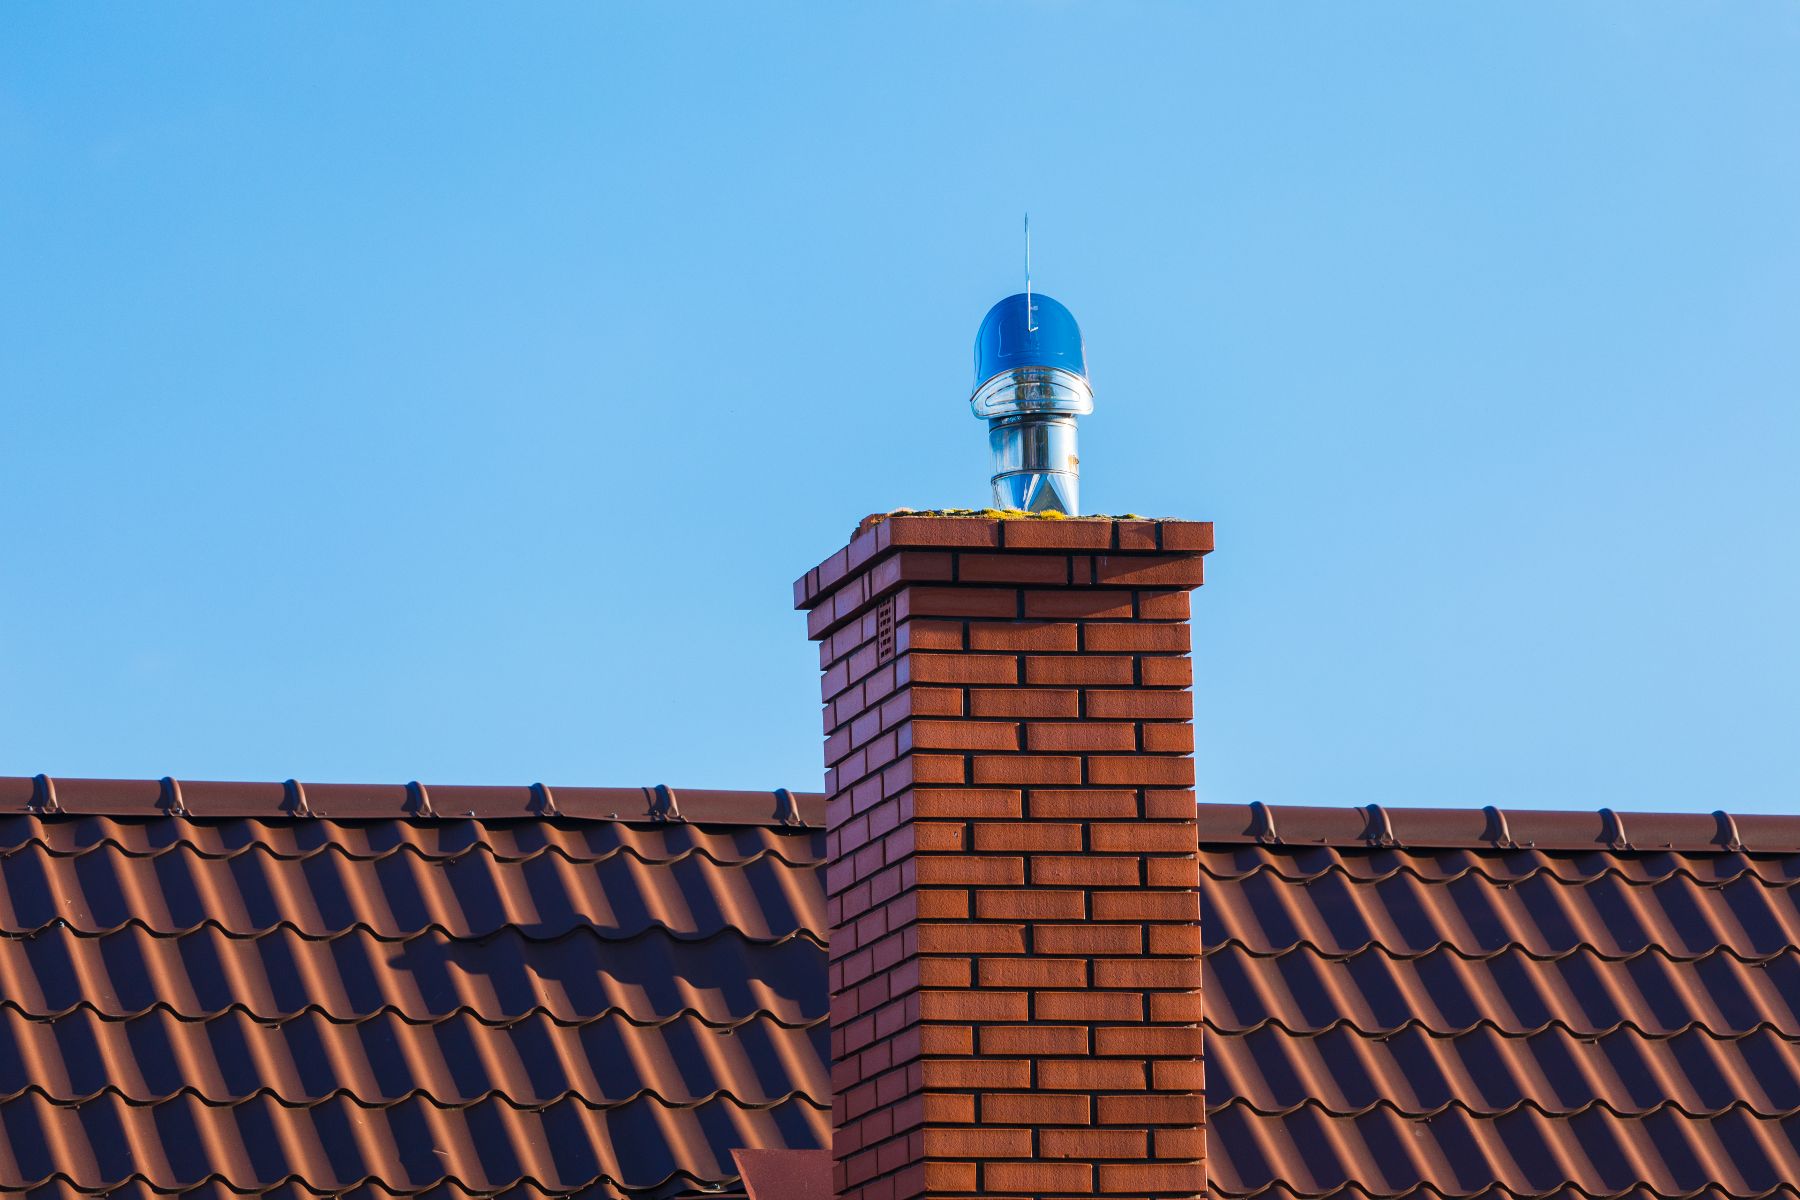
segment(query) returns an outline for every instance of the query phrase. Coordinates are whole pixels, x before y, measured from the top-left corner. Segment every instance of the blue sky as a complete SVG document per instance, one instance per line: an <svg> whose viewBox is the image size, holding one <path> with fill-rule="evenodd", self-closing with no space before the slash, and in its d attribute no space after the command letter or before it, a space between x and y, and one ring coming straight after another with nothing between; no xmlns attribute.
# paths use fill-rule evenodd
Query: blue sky
<svg viewBox="0 0 1800 1200"><path fill-rule="evenodd" d="M1230 801L1780 810L1800 797L1800 6L1628 4L943 4L916 6L12 5L0 18L0 539L0 774L817 788L816 661L788 587L870 511L981 502L986 439L967 407L970 339L987 305L1020 286L1019 214L1033 214L1035 282L1083 320L1098 399L1081 435L1088 507L1216 520L1219 546L1195 611L1200 796Z"/></svg>

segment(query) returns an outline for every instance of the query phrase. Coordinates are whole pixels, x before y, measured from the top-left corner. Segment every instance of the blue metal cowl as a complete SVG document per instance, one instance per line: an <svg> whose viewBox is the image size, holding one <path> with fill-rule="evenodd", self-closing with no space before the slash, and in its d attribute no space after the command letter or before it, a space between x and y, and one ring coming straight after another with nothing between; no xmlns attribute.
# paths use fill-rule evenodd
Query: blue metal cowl
<svg viewBox="0 0 1800 1200"><path fill-rule="evenodd" d="M1035 293L1028 295L1020 292L1002 299L989 310L977 333L974 350L974 391L1003 371L1026 367L1049 367L1063 369L1084 377L1087 373L1081 332L1073 314L1063 304L1046 295Z"/></svg>

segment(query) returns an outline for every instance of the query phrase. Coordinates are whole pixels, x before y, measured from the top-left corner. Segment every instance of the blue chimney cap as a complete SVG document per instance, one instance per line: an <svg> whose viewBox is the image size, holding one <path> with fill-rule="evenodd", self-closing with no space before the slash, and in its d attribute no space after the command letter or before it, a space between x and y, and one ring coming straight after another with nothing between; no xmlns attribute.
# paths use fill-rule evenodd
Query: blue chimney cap
<svg viewBox="0 0 1800 1200"><path fill-rule="evenodd" d="M1046 295L1033 292L1013 294L993 305L980 325L974 348L976 390L1000 373L1023 367L1055 367L1087 378L1082 336L1073 314L1062 304Z"/></svg>

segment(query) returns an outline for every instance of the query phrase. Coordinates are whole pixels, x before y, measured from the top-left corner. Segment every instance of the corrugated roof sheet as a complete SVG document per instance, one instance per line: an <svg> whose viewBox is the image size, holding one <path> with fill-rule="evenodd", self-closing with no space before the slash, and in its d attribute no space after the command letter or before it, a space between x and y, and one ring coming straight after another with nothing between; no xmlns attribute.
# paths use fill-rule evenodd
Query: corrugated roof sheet
<svg viewBox="0 0 1800 1200"><path fill-rule="evenodd" d="M715 1196L736 1191L735 1147L824 1147L829 1137L824 912L817 876L823 834L798 824L818 799L773 793L672 793L665 789L349 789L345 788L0 780L0 1190L47 1195L273 1192L277 1194ZM291 816L297 798L326 811L355 816Z"/></svg>
<svg viewBox="0 0 1800 1200"><path fill-rule="evenodd" d="M1202 806L1201 828L1210 1176L1222 1197L1483 1197L1751 1197L1793 1193L1800 1173L1800 919L1795 902L1800 821L1709 816L1304 810Z"/></svg>

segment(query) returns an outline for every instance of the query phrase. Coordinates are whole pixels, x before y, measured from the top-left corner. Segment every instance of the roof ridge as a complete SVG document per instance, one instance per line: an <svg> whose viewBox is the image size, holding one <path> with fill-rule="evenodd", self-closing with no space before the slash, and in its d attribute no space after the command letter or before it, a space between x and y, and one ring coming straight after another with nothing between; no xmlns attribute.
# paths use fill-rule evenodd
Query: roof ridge
<svg viewBox="0 0 1800 1200"><path fill-rule="evenodd" d="M610 821L653 824L682 823L808 828L824 826L824 795L778 788L765 791L678 789L662 784L635 788L549 787L541 783L514 785L336 784L287 781L190 781L173 779L63 779L42 775L0 777L0 813L208 819L254 817L269 819L399 819L428 822L474 819Z"/></svg>
<svg viewBox="0 0 1800 1200"><path fill-rule="evenodd" d="M150 861L184 850L203 860L225 862L259 851L280 862L305 862L333 851L353 862L380 862L409 850L427 862L448 862L485 851L498 863L525 863L555 853L573 866L591 866L624 855L651 866L672 865L697 856L723 867L742 867L771 858L792 867L810 869L822 865L818 858L796 859L784 855L778 846L765 846L753 854L734 859L721 857L703 845L691 845L677 854L658 858L624 842L592 857L579 857L562 846L550 842L522 855L501 854L493 844L479 837L457 850L438 854L411 842L400 842L378 853L360 854L339 842L324 842L300 853L286 854L265 842L250 842L226 851L211 851L191 840L176 840L148 851L135 850L116 837L105 837L74 850L57 849L46 837L35 835L13 843L7 853L17 853L35 845L55 859L76 859L109 848L128 858ZM68 819L31 814L30 819L40 821ZM87 814L97 820L116 819L104 814ZM333 818L319 818L322 823L333 824ZM263 818L230 818L265 822Z"/></svg>
<svg viewBox="0 0 1800 1200"><path fill-rule="evenodd" d="M1605 808L1590 810L1394 807L1372 804L1360 806L1272 806L1255 801L1247 803L1202 803L1197 806L1200 843L1252 843L1290 847L1313 845L1414 849L1437 848L1494 850L1531 849L1637 853L1673 851L1771 853L1800 853L1800 816L1763 814L1628 812Z"/></svg>

